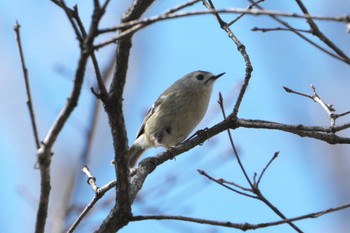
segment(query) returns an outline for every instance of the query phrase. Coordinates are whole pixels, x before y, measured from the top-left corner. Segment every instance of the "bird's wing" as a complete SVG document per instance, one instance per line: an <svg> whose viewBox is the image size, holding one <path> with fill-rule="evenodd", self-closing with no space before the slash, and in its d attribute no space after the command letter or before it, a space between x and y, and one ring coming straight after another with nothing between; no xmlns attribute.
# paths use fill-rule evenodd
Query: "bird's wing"
<svg viewBox="0 0 350 233"><path fill-rule="evenodd" d="M143 134L144 132L145 125L147 121L152 115L155 111L163 102L167 95L168 94L163 93L156 101L153 105L152 107L148 112L143 121L141 126L138 131L136 137L137 138Z"/></svg>

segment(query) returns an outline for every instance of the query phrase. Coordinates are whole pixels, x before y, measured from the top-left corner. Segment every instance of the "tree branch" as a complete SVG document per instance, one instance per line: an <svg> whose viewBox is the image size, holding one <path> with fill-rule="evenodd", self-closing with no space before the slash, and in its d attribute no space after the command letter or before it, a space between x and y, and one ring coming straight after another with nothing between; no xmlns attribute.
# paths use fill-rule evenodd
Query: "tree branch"
<svg viewBox="0 0 350 233"><path fill-rule="evenodd" d="M26 68L24 57L21 40L20 31L20 25L17 21L14 27L14 30L16 34L16 39L21 61L25 84L27 96L27 105L29 110L32 128L34 136L35 144L36 144L36 148L37 150L40 146L39 138L38 133L37 126L35 118L34 109L32 102L29 80L27 66Z"/></svg>
<svg viewBox="0 0 350 233"><path fill-rule="evenodd" d="M94 206L104 195L105 193L111 189L116 186L117 182L116 181L112 181L108 183L102 187L97 187L95 178L90 172L87 166L84 166L82 170L83 173L88 176L88 178L87 182L92 188L95 194L94 198L90 201L90 202L84 209L75 221L71 226L67 232L68 233L72 233L77 227L83 219Z"/></svg>
<svg viewBox="0 0 350 233"><path fill-rule="evenodd" d="M332 208L325 210L304 215L298 217L290 218L286 220L264 223L257 224L243 223L233 223L229 221L218 221L187 217L181 216L160 215L132 216L131 221L154 220L174 220L190 222L219 226L230 228L239 229L243 231L252 230L274 226L285 224L288 222L286 221L292 222L299 221L312 218L317 218L330 213L345 209L350 208L350 204L346 204L335 208Z"/></svg>
<svg viewBox="0 0 350 233"><path fill-rule="evenodd" d="M109 28L99 30L99 34L104 33L114 32L118 30L122 30L122 32L115 37L99 44L95 45L95 49L98 49L110 44L115 43L122 38L153 24L161 21L179 18L200 15L204 15L216 13L231 14L245 14L255 16L261 16L265 15L273 17L278 17L276 16L291 18L306 19L311 18L317 20L336 22L346 23L350 23L350 17L348 16L333 17L325 16L314 16L283 12L265 10L258 5L259 9L244 9L236 8L217 10L196 11L175 13L168 13L176 10L170 10L160 15L140 20L135 20L122 23L117 26ZM253 6L259 4L251 1ZM235 22L230 22L229 26ZM300 34L304 39L308 39ZM294 32L289 25L290 30Z"/></svg>
<svg viewBox="0 0 350 233"><path fill-rule="evenodd" d="M229 186L225 184L226 182L222 179L215 179L207 174L205 171L201 170L197 170L199 173L200 174L204 176L210 180L224 187L229 190L234 192L240 195L255 199L257 199L258 198L254 195L249 194L245 192L240 191ZM235 183L234 186L237 187L242 190L251 192L251 189L248 189L236 184ZM234 183L230 183L232 186L233 184Z"/></svg>
<svg viewBox="0 0 350 233"><path fill-rule="evenodd" d="M346 63L350 64L350 60L348 56L341 50L330 40L322 33L317 25L312 18L308 17L309 18L306 18L309 25L311 29L313 35L314 35L317 37L330 48L335 52L342 58L346 61ZM304 14L305 15L310 15L307 9L301 0L295 0L300 8Z"/></svg>
<svg viewBox="0 0 350 233"><path fill-rule="evenodd" d="M132 44L131 42L132 34L131 34L118 41L118 45L116 55L116 67L108 94L107 100L105 104L105 109L108 115L110 125L113 139L115 168L116 176L118 181L116 189L116 204L110 212L107 218L103 222L97 232L115 232L128 224L131 216L131 202L129 198L129 191L130 187L129 180L129 170L127 153L128 147L128 143L123 110L123 94L128 67L129 55ZM142 15L155 0L135 0L132 6L126 11L121 20L122 23L139 19Z"/></svg>
<svg viewBox="0 0 350 233"><path fill-rule="evenodd" d="M187 140L179 145L173 148L171 152L165 151L153 157L146 158L140 162L138 167L135 172L136 174L131 185L132 189L130 195L131 197L135 197L137 192L140 190L146 177L158 166L168 160L172 159L178 155L183 153L203 143L208 139L228 129L246 128L265 129L278 130L298 135L304 137L308 137L322 140L330 144L350 144L350 138L336 136L334 133L345 129L350 128L350 124L346 124L341 126L335 127L333 132L329 127L294 125L289 125L275 122L249 119L236 119L226 118L221 122L212 127L207 129L205 135L199 134L195 135L191 140Z"/></svg>
<svg viewBox="0 0 350 233"><path fill-rule="evenodd" d="M329 127L312 126L294 125L290 125L279 123L267 121L259 120L237 119L235 127L251 128L262 129L270 129L283 131L298 135L302 137L307 137L321 140L326 142L330 144L350 144L350 138L340 137L333 133L338 131L343 130L350 127L350 125L348 124L342 126L334 127L334 131Z"/></svg>
<svg viewBox="0 0 350 233"><path fill-rule="evenodd" d="M78 36L78 39L81 44L81 48L80 55L75 75L73 87L68 100L48 132L39 149L37 150L38 160L41 176L41 189L38 212L37 211L36 233L44 232L47 216L47 212L51 187L50 168L52 151L52 147L63 127L66 123L69 117L77 105L79 99L88 59L92 51L93 51L92 46L96 35L98 24L102 16L99 11L95 11L89 32L83 40ZM74 22L73 18L78 17L77 12L70 9L66 6L63 0L55 1L54 2L64 9L77 35L80 35L84 36L84 34L79 32L78 28Z"/></svg>
<svg viewBox="0 0 350 233"><path fill-rule="evenodd" d="M346 63L346 64L350 64L350 61L345 59L330 51L317 44L302 34L302 33L295 29L286 22L281 19L276 15L269 15L270 17L274 19L281 24L287 28L301 38L307 42L320 50L325 53L334 58ZM264 8L257 4L255 6L260 10L265 10ZM344 18L345 21L343 22L348 22L350 19L349 15ZM254 3L254 1L252 0L248 0L249 2ZM306 18L311 16L307 15Z"/></svg>
<svg viewBox="0 0 350 233"><path fill-rule="evenodd" d="M219 14L216 10L211 0L208 0L207 4L206 0L202 0L203 4L208 8L208 10L212 11L220 26L227 34L233 41L236 45L238 50L241 54L245 62L246 68L246 72L243 84L241 88L234 107L233 111L230 115L229 117L236 118L238 114L239 108L242 101L250 80L252 71L253 71L253 67L250 60L249 55L247 54L245 46L241 43L239 39L235 36L229 27L229 26L230 25L223 21Z"/></svg>

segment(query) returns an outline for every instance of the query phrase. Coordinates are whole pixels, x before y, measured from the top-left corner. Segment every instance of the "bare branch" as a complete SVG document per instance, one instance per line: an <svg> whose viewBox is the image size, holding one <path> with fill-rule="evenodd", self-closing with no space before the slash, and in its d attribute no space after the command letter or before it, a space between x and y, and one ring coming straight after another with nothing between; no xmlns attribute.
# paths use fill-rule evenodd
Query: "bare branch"
<svg viewBox="0 0 350 233"><path fill-rule="evenodd" d="M108 115L110 125L113 139L115 168L116 176L118 181L116 189L116 204L110 212L108 217L103 222L97 231L98 232L114 232L127 225L130 220L131 215L131 204L132 202L129 197L130 188L129 177L129 170L127 153L128 149L128 142L123 111L123 95L127 72L128 68L129 56L132 43L131 41L132 35L131 33L130 35L121 39L118 43L116 54L116 67L109 91L107 100L105 104L105 109ZM132 6L126 11L121 20L122 23L139 19L142 15L155 0L135 0Z"/></svg>
<svg viewBox="0 0 350 233"><path fill-rule="evenodd" d="M237 17L237 18L233 20L229 23L228 24L227 26L229 27L239 20L240 19L248 13L243 13L241 14ZM260 0L251 4L247 7L247 10L252 10L253 7L259 3L260 3L264 1L266 0Z"/></svg>
<svg viewBox="0 0 350 233"><path fill-rule="evenodd" d="M317 20L334 22L345 23L350 23L350 16L346 15L346 16L335 17L325 16L316 16L304 15L293 13L273 11L266 10L261 8L257 9L251 9L248 6L248 9L234 8L215 10L201 10L185 12L181 12L174 14L178 9L178 7L171 9L162 14L148 18L126 22L120 24L114 27L99 30L99 33L104 33L113 32L124 29L129 29L137 25L147 26L157 22L165 20L169 20L177 18L188 17L200 15L204 15L216 13L225 14L240 14L256 16L278 16L282 17L304 19L311 18ZM260 1L256 2L251 1L252 4L250 6L255 6L260 3ZM197 2L196 0L192 2Z"/></svg>
<svg viewBox="0 0 350 233"><path fill-rule="evenodd" d="M317 25L312 18L308 17L307 20L308 24L309 24L312 31L313 32L311 33L317 37L330 48L334 51L341 57L349 64L350 64L350 60L348 56L341 50L330 40L321 32ZM307 9L301 0L295 0L302 11L305 15L310 15Z"/></svg>
<svg viewBox="0 0 350 233"><path fill-rule="evenodd" d="M313 100L312 96L298 92L291 89L287 87L283 87L283 88L286 92L302 96L308 98L312 99Z"/></svg>
<svg viewBox="0 0 350 233"><path fill-rule="evenodd" d="M92 52L91 57L95 70L95 71L97 82L99 89L99 93L97 94L93 92L104 104L106 101L107 95L107 91L103 81L104 79L101 74L97 60L94 52ZM91 90L93 91L93 89Z"/></svg>
<svg viewBox="0 0 350 233"><path fill-rule="evenodd" d="M77 39L80 43L81 45L83 42L83 36L78 28L78 26L74 20L75 15L76 17L77 11L77 7L75 7L75 10L70 9L65 3L64 0L50 0L54 3L62 9L63 9L67 16L68 20L69 20L74 31L77 37Z"/></svg>
<svg viewBox="0 0 350 233"><path fill-rule="evenodd" d="M25 61L22 46L20 32L20 25L17 21L14 27L14 30L16 34L16 38L17 44L19 51L22 67L24 78L27 96L27 105L29 110L32 128L33 130L34 138L37 150L40 146L39 138L38 133L37 126L35 118L34 109L32 102L29 80L27 66L26 68Z"/></svg>
<svg viewBox="0 0 350 233"><path fill-rule="evenodd" d="M350 111L345 112L340 114L334 114L336 118L337 118L350 114Z"/></svg>
<svg viewBox="0 0 350 233"><path fill-rule="evenodd" d="M261 192L258 187L258 183L255 184L257 185L253 185L251 181L247 177L249 183L252 189L247 191L250 192L254 194L254 195L247 194L243 192L234 189L226 185L221 182L218 181L222 179L217 180L211 177L204 172L205 171L198 170L200 174L204 175L205 176L211 180L217 183L230 190L242 195L262 201L264 203L279 216L288 224L294 229L298 232L302 232L297 226L287 219L285 215L276 207L268 200L267 200ZM244 173L244 169L241 168L241 169ZM246 190L248 189L243 189Z"/></svg>
<svg viewBox="0 0 350 233"><path fill-rule="evenodd" d="M255 187L258 188L263 176L268 168L274 160L278 157L279 153L280 152L275 152L274 156L271 159L267 164L261 173L256 183L255 182Z"/></svg>
<svg viewBox="0 0 350 233"><path fill-rule="evenodd" d="M67 233L71 233L73 232L88 213L94 206L104 195L105 193L111 189L116 186L117 182L116 181L112 181L110 182L104 186L96 189L95 191L95 195L93 199L90 202L84 209L75 221L71 226L67 232Z"/></svg>
<svg viewBox="0 0 350 233"><path fill-rule="evenodd" d="M349 128L350 126L349 124L343 125L344 126L335 127L332 129L328 127L313 126L293 125L288 125L280 123L272 122L267 121L257 120L237 119L235 127L251 128L262 129L272 129L279 130L292 133L298 135L302 137L308 137L321 140L326 142L330 144L350 144L350 138L340 137L333 133Z"/></svg>
<svg viewBox="0 0 350 233"><path fill-rule="evenodd" d="M316 102L320 104L320 105L326 112L331 122L330 124L331 126L331 130L334 131L336 127L335 125L337 117L338 118L344 116L350 113L350 111L340 114L335 114L334 112L336 111L333 106L332 104L326 104L324 100L320 97L316 91L316 90L315 86L311 84L312 92L313 90L313 96L309 95L298 92L286 87L283 87L286 92L298 95L311 99Z"/></svg>
<svg viewBox="0 0 350 233"><path fill-rule="evenodd" d="M80 18L77 5L71 8L67 7L64 0L50 0L65 12L76 35L81 50L79 60L75 74L72 90L66 103L45 137L44 141L40 144L35 122L28 78L28 72L24 62L18 22L15 27L21 58L22 67L25 78L29 108L37 149L38 162L41 174L41 191L37 216L36 232L44 232L50 193L50 169L52 149L62 129L78 103L88 58L91 57L94 66L99 92L96 87L92 91L104 104L110 124L113 139L116 180L110 182L101 188L97 187L96 179L85 166L82 171L88 176L88 181L95 193L94 197L71 227L68 232L73 232L82 220L105 193L115 187L116 193L115 205L111 210L108 216L100 226L97 232L115 232L125 226L131 221L151 219L176 219L186 221L223 226L246 230L287 223L300 233L302 231L291 222L303 219L316 217L345 208L349 208L349 205L307 215L291 219L287 218L263 196L259 189L259 185L265 172L278 154L278 151L264 168L257 180L257 175L250 179L240 159L231 134L230 129L234 130L240 127L249 128L279 130L305 137L315 138L333 144L345 143L350 144L350 138L336 136L336 132L350 128L350 123L335 127L335 119L350 114L350 111L335 115L333 105L327 105L318 95L313 85L313 96L307 95L285 88L289 92L313 99L323 107L331 119L331 127L292 125L281 124L274 122L240 119L238 113L249 83L253 69L251 62L245 47L229 27L246 15L266 15L271 16L286 27L278 29L264 29L265 31L278 30L290 30L308 42L337 59L350 64L349 58L320 31L314 20L320 20L335 21L350 24L350 16L335 17L311 16L301 0L296 0L303 14L298 14L264 10L258 5L265 0L258 0L254 2L246 9L236 9L216 10L212 0L201 0L209 10L183 13L179 11L200 1L192 0L173 8L158 16L140 20L140 17L155 0L134 0L133 5L126 11L117 27L102 30L98 29L99 23L110 1L106 0L102 3L98 0L93 0L94 10L89 30L85 30L84 24ZM205 130L205 134L198 133L169 152L165 152L143 160L138 168L130 172L127 158L128 143L123 110L123 93L127 75L130 51L134 33L154 23L170 19L203 14L212 14L217 20L220 26L232 40L245 61L245 78L231 114L226 116L221 92L219 98L219 103L224 117L223 121L211 128ZM284 220L278 222L262 224L236 224L228 222L221 222L177 216L132 216L131 205L147 177L160 164L204 142L224 130L228 132L232 148L243 173L250 187L246 188L235 183L213 178L203 171L199 170L202 175L230 190L242 195L262 201ZM93 51L111 43L117 43L117 49L115 57L116 66L110 88L106 89L97 59ZM295 29L277 17L284 17L306 19L311 29L312 33L325 43L325 49L301 34L310 32ZM94 45L95 38L101 34L119 30L117 37L101 44ZM229 23L221 18L221 14L241 14ZM87 141L91 140L92 136L88 134ZM255 6L261 9L251 9Z"/></svg>
<svg viewBox="0 0 350 233"><path fill-rule="evenodd" d="M37 152L41 176L41 189L38 212L37 211L36 233L44 232L47 215L47 212L51 187L50 168L51 161L52 147L66 122L77 105L79 99L88 59L92 50L92 46L96 35L98 24L102 16L101 12L95 11L89 32L84 39L80 38L80 35L85 36L84 31L79 31L77 27L83 28L82 24L78 23L78 27L73 20L79 18L77 10L73 11L66 6L63 0L58 1L53 1L65 11L76 33L81 46L81 51L77 67L75 74L74 83L71 93L68 100L48 132L42 144Z"/></svg>
<svg viewBox="0 0 350 233"><path fill-rule="evenodd" d="M313 218L317 218L322 216L326 214L332 213L337 211L350 208L350 204L346 204L338 207L304 215L297 217L279 221L264 223L256 224L244 223L238 224L240 223L233 223L229 221L218 221L210 220L180 216L173 216L165 215L157 216L159 215L137 216L132 216L131 221L154 220L177 220L197 223L232 228L239 229L243 231L252 230L274 226L285 224L289 222L293 222Z"/></svg>
<svg viewBox="0 0 350 233"><path fill-rule="evenodd" d="M227 189L232 191L238 194L249 197L250 198L256 199L258 198L254 195L248 194L244 192L242 192L236 189L232 188L229 186L224 183L226 182L223 182L223 179L215 179L206 173L205 171L201 170L197 170L199 173L200 174L204 176L218 184L226 188ZM247 191L252 192L252 190L250 190L241 186L236 185L233 185L243 190Z"/></svg>
<svg viewBox="0 0 350 233"><path fill-rule="evenodd" d="M244 174L245 178L248 183L250 187L253 187L253 184L249 178L249 177L244 167L238 154L238 152L234 144L233 139L231 134L230 129L227 129L227 131L230 142L232 148L236 159L243 174ZM224 119L226 118L226 114L225 113L223 99L221 93L219 93L219 101L218 101L223 115Z"/></svg>
<svg viewBox="0 0 350 233"><path fill-rule="evenodd" d="M132 216L131 221L153 220L176 220L190 222L202 224L206 224L210 225L227 227L230 228L239 229L244 231L252 229L257 229L256 225L247 223L237 224L238 223L233 223L229 221L221 222L223 221L216 221L203 219L187 217L183 216L179 216L159 215L153 215L149 216Z"/></svg>
<svg viewBox="0 0 350 233"><path fill-rule="evenodd" d="M253 68L251 64L250 59L246 51L245 47L239 40L232 32L227 23L223 21L219 14L220 13L213 13L218 22L220 26L234 42L236 44L237 48L241 54L246 64L246 73L244 81L239 94L236 101L233 111L229 117L232 118L236 118L238 113L239 108L246 90L247 89ZM227 131L231 145L238 163L247 181L251 187L253 186L247 174L241 161L233 141L231 133L229 129ZM219 104L221 108L224 119L226 118L224 107L223 100L221 93L219 95ZM208 0L208 4L205 0L203 0L203 4L210 10L216 10L211 0Z"/></svg>
<svg viewBox="0 0 350 233"><path fill-rule="evenodd" d="M320 50L334 58L339 60L348 64L350 64L350 61L349 61L326 49L317 44L305 36L300 32L297 30L296 30L286 22L281 19L276 15L274 15L270 14L269 16L274 19L278 22L283 25L298 36L312 45ZM260 10L265 10L264 8L257 4L256 3L256 7ZM345 18L344 16L344 22L347 22L350 18L350 17L346 16ZM254 1L252 0L248 0L249 2L254 3ZM304 15L306 16L306 18L311 16L308 15Z"/></svg>
<svg viewBox="0 0 350 233"><path fill-rule="evenodd" d="M172 14L189 6L191 6L195 4L196 3L200 2L202 0L192 0L188 2L180 5L169 10L164 13L166 15Z"/></svg>
<svg viewBox="0 0 350 233"><path fill-rule="evenodd" d="M238 188L244 191L251 192L253 191L249 188L246 188L242 186L237 184L237 183L230 181L228 181L222 178L218 178L220 179L217 179L219 183L220 182L224 184L227 184Z"/></svg>
<svg viewBox="0 0 350 233"><path fill-rule="evenodd" d="M213 137L229 128L234 129L241 127L245 128L266 129L278 130L298 135L304 137L316 138L332 144L350 144L350 138L336 136L329 127L294 125L289 125L275 122L249 119L234 119L226 118L226 119L212 127L207 129L205 135L201 134L197 134L190 140L184 142L172 149L171 153L167 151L161 153L154 157L147 158L141 161L138 168L134 171L136 175L132 184L139 182L140 179L145 180L147 175L148 175L158 166L168 160L172 159L178 155L183 153L193 148L194 147L204 143L207 139ZM350 128L350 124L346 124L334 128L334 133L345 129ZM138 192L140 189L136 189L132 192ZM142 171L142 176L137 174ZM142 187L143 182L138 186ZM131 194L132 196L136 194Z"/></svg>
<svg viewBox="0 0 350 233"><path fill-rule="evenodd" d="M244 14L256 16L265 15L273 17L279 16L283 17L298 18L302 19L311 18L318 20L346 23L346 22L350 22L350 17L348 16L337 17L317 16L300 15L293 13L287 13L274 11L270 11L262 9L258 10L254 9L246 9L235 8L231 9L216 10L198 11L185 12L175 13L169 13L172 9L160 15L140 20L135 20L122 23L115 27L103 29L99 30L100 35L102 33L114 32L118 30L124 30L114 38L101 43L94 46L95 49L99 49L107 45L116 43L119 40L123 38L157 22L173 19L185 17L189 17L197 15L203 15L216 13L231 14ZM311 41L307 38L300 34L302 37L321 49L327 51ZM251 6L256 6L259 2L252 2ZM294 32L293 28L290 25L289 27L285 26ZM230 27L236 20L227 25Z"/></svg>
<svg viewBox="0 0 350 233"><path fill-rule="evenodd" d="M287 28L278 27L274 28L261 28L255 27L250 30L252 31L259 31L263 32L280 31L292 31L291 29ZM295 31L305 33L310 33L312 32L308 30L298 29L294 28L293 31Z"/></svg>

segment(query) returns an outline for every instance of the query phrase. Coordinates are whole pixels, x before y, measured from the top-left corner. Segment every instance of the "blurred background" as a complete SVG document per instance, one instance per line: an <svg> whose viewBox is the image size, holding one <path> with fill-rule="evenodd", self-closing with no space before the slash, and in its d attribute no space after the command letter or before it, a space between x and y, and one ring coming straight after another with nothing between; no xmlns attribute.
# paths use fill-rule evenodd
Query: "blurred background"
<svg viewBox="0 0 350 233"><path fill-rule="evenodd" d="M26 102L26 94L21 66L13 28L17 19L21 27L22 42L29 74L32 94L40 138L44 138L70 93L79 54L78 42L64 12L49 1L0 1L0 128L0 175L3 186L0 201L0 232L29 232L34 230L37 206L40 189L39 170L35 169L36 151ZM325 54L290 32L278 31L264 33L251 31L253 27L272 28L281 26L268 16L245 16L230 28L246 47L254 69L252 78L239 113L240 118L268 120L288 124L329 126L330 122L325 111L311 100L284 92L282 85L307 94L313 94L309 84L314 84L320 96L340 113L350 110L349 88L350 84L349 66ZM140 31L134 35L124 99L124 108L130 146L145 114L161 92L179 78L194 70L206 70L215 74L226 72L216 83L208 112L198 129L213 126L223 119L217 100L219 91L223 94L226 113L231 112L245 73L245 64L235 45L219 27L213 16L207 15L160 22ZM262 193L289 218L338 206L350 202L349 145L334 145L277 131L240 128L232 132L235 143L249 176L253 177L255 172L259 174L277 150L281 153L265 174L260 186ZM132 207L134 215L160 214L179 215L238 223L260 223L281 220L269 208L259 201L238 195L210 181L198 173L197 169L203 170L215 178L222 178L248 187L235 159L226 133L222 133L190 151L160 166L149 176ZM53 150L52 169L52 185L47 232L63 232L68 228L94 195L81 171L81 158L85 151L93 113L97 109L97 120L87 164L101 186L115 178L114 170L110 163L113 157L111 134L103 107L97 105L89 87L96 85L93 65L89 63L79 104L58 138ZM233 229L175 221L142 221L131 223L119 232L232 232ZM314 219L303 220L295 224L305 232L348 232L350 210L345 210ZM90 215L84 219L76 232L91 232L98 227L113 206L114 194L113 189L94 208ZM312 15L339 16L350 14L350 2L339 0L332 1L320 0L305 3ZM317 22L321 30L346 54L350 55L350 36L343 23ZM131 5L132 1L112 1L100 26L105 28L117 25L123 12ZM301 13L295 2L270 0L260 5L267 9L293 13ZM143 17L158 15L184 1L156 1ZM92 1L66 1L70 7L77 3L84 25L88 27L91 17ZM98 50L97 56L102 70L107 70L114 56L115 45ZM217 3L217 9L232 7L246 8L249 4L245 1L236 1L231 3ZM258 230L256 232L295 232L287 225ZM285 19L292 26L299 29L310 29L304 20ZM148 150L144 157L156 155L161 149ZM204 10L202 3L185 10ZM349 115L337 121L337 126L349 121ZM97 43L114 36L110 34L97 39ZM228 22L234 19L235 15L223 15ZM348 129L339 135L349 136ZM307 35L318 43L317 38Z"/></svg>

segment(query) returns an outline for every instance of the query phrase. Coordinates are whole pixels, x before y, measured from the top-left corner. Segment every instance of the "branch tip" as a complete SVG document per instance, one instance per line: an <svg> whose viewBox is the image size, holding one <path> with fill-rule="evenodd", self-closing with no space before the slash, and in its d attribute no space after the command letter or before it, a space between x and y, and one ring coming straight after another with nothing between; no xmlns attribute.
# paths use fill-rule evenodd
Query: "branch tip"
<svg viewBox="0 0 350 233"><path fill-rule="evenodd" d="M290 88L283 86L283 88L286 92L291 93L293 92Z"/></svg>

